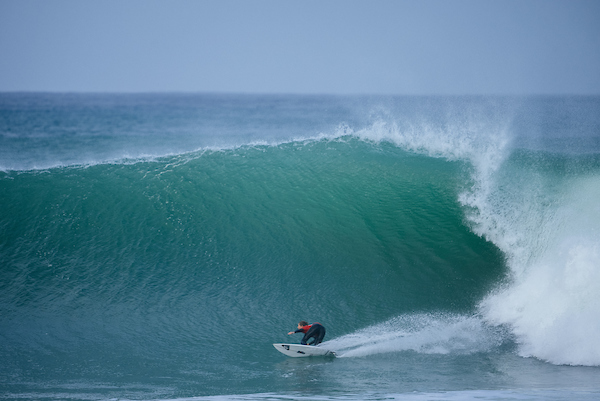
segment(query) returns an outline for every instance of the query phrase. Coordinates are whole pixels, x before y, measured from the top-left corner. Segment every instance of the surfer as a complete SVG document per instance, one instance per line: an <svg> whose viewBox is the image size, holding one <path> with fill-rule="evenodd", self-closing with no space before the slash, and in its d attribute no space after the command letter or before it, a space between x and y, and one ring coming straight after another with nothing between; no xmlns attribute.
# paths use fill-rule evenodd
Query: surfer
<svg viewBox="0 0 600 401"><path fill-rule="evenodd" d="M325 328L319 323L314 323L310 325L305 321L300 321L298 324L298 329L294 331L289 332L288 335L299 333L304 333L304 336L301 341L301 345L317 345L322 342L326 332ZM309 344L306 343L313 337L313 342Z"/></svg>

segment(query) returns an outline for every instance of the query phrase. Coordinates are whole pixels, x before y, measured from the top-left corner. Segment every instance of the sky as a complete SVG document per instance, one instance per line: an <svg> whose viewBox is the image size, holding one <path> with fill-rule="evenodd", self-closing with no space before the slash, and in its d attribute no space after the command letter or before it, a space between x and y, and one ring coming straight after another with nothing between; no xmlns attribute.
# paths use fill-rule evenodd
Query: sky
<svg viewBox="0 0 600 401"><path fill-rule="evenodd" d="M74 0L0 0L0 91L101 92L183 92L437 95L494 94L600 94L600 0L477 0L368 1L308 0L199 0L195 1L113 0L92 1Z"/></svg>

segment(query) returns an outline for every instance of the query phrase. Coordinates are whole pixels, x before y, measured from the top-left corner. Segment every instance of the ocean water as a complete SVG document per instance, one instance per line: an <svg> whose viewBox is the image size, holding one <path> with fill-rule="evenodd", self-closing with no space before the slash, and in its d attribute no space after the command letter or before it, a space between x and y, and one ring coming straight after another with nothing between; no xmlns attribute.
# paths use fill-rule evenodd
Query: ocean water
<svg viewBox="0 0 600 401"><path fill-rule="evenodd" d="M0 93L0 399L21 400L540 400L600 400L600 97L364 97L184 94L62 94ZM336 358L288 358L273 349L272 342L299 342L300 337L286 335L301 320L318 321L328 329L324 345L338 352Z"/></svg>

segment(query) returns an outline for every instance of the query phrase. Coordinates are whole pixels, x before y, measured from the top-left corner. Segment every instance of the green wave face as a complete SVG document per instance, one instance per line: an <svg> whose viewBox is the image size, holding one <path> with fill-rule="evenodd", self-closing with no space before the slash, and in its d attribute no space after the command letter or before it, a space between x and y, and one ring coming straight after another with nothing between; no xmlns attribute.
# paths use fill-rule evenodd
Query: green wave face
<svg viewBox="0 0 600 401"><path fill-rule="evenodd" d="M2 292L4 309L18 315L87 315L91 309L101 318L107 314L130 319L133 312L141 321L154 310L169 315L172 309L219 327L251 326L253 320L281 326L305 316L326 321L339 333L402 313L433 310L469 311L503 272L501 252L467 228L456 196L466 173L464 164L412 155L388 144L376 145L351 138L202 153L147 163L52 169L47 173L23 173L1 183L6 196L1 203L5 211L3 249L7 279ZM164 319L176 319L168 326L183 324L174 316L163 316L152 333L160 334Z"/></svg>

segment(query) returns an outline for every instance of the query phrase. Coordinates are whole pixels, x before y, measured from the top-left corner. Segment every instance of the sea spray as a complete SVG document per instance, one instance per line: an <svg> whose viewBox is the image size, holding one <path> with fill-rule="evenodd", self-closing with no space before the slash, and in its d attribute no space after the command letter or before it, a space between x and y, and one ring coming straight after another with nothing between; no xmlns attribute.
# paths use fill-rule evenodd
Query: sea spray
<svg viewBox="0 0 600 401"><path fill-rule="evenodd" d="M362 357L371 355L410 351L426 354L467 354L479 352L491 352L502 344L507 335L500 329L489 326L478 316L471 316L436 313L429 314L418 314L402 315L385 322L362 329L326 342L322 346L336 350L339 357Z"/></svg>

